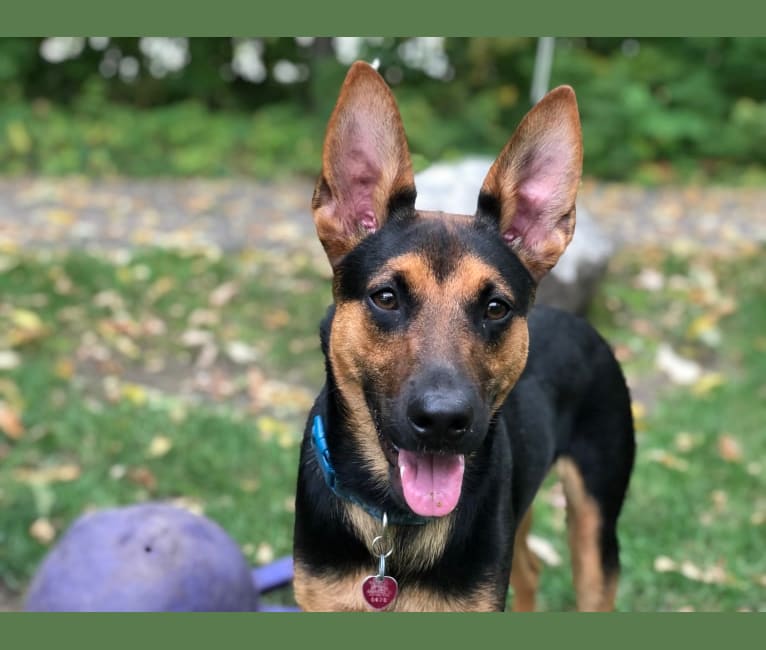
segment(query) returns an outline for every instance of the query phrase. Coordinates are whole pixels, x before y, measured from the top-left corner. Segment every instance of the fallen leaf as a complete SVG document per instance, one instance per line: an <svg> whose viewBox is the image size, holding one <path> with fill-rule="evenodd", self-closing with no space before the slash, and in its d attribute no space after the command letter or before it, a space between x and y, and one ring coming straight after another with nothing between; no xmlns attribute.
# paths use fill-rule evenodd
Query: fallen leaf
<svg viewBox="0 0 766 650"><path fill-rule="evenodd" d="M212 291L209 297L209 302L212 306L220 308L227 304L239 291L239 285L235 282L231 281L220 285Z"/></svg>
<svg viewBox="0 0 766 650"><path fill-rule="evenodd" d="M258 547L255 554L255 558L258 564L264 565L269 563L273 561L275 555L272 546L266 543L261 543Z"/></svg>
<svg viewBox="0 0 766 650"><path fill-rule="evenodd" d="M258 357L258 353L255 348L242 341L233 341L226 344L226 355L235 363L242 365L250 364L256 361Z"/></svg>
<svg viewBox="0 0 766 650"><path fill-rule="evenodd" d="M70 226L77 220L77 216L72 211L61 209L51 209L53 210L48 210L45 216L51 223L61 226Z"/></svg>
<svg viewBox="0 0 766 650"><path fill-rule="evenodd" d="M128 382L121 384L120 391L120 396L135 405L138 406L144 405L148 399L148 394L146 389L140 385Z"/></svg>
<svg viewBox="0 0 766 650"><path fill-rule="evenodd" d="M45 484L57 482L70 482L78 479L81 475L81 469L78 465L69 463L61 465L38 468L20 468L14 471L14 478L18 481L27 484Z"/></svg>
<svg viewBox="0 0 766 650"><path fill-rule="evenodd" d="M718 489L711 492L710 497L716 511L716 512L720 513L724 511L728 503L728 496L726 492L722 490Z"/></svg>
<svg viewBox="0 0 766 650"><path fill-rule="evenodd" d="M656 358L656 365L661 370L675 383L683 385L689 385L693 384L700 379L702 372L701 366L694 361L682 357L675 352L670 345L664 343L659 346Z"/></svg>
<svg viewBox="0 0 766 650"><path fill-rule="evenodd" d="M562 562L562 558L550 541L538 536L530 534L527 538L527 543L531 551L548 566L560 566Z"/></svg>
<svg viewBox="0 0 766 650"><path fill-rule="evenodd" d="M54 368L54 372L57 377L67 380L73 377L75 370L75 364L71 359L65 358L61 358L56 361Z"/></svg>
<svg viewBox="0 0 766 650"><path fill-rule="evenodd" d="M190 329L181 334L180 340L183 345L189 347L199 347L211 343L213 339L213 335L209 330L194 329Z"/></svg>
<svg viewBox="0 0 766 650"><path fill-rule="evenodd" d="M261 409L264 405L264 401L261 392L266 379L262 372L256 368L250 368L247 373L247 391L251 404L252 409L256 411Z"/></svg>
<svg viewBox="0 0 766 650"><path fill-rule="evenodd" d="M717 447L719 456L724 460L728 462L741 462L743 458L743 452L739 441L730 434L723 434L718 439Z"/></svg>
<svg viewBox="0 0 766 650"><path fill-rule="evenodd" d="M12 121L7 124L6 128L6 132L9 144L15 153L24 156L29 152L32 146L32 140L23 123L19 121Z"/></svg>
<svg viewBox="0 0 766 650"><path fill-rule="evenodd" d="M0 370L11 370L17 368L21 362L20 356L14 350L0 350Z"/></svg>
<svg viewBox="0 0 766 650"><path fill-rule="evenodd" d="M46 545L50 544L55 539L56 533L55 528L48 518L37 518L32 524L29 529L29 533L31 537L40 543Z"/></svg>
<svg viewBox="0 0 766 650"><path fill-rule="evenodd" d="M670 469L681 472L686 472L689 466L688 462L684 459L679 458L667 451L662 449L652 449L647 452L647 458L652 461L657 462Z"/></svg>
<svg viewBox="0 0 766 650"><path fill-rule="evenodd" d="M195 361L195 367L204 369L210 368L218 358L219 350L218 346L211 342L202 346L198 355Z"/></svg>
<svg viewBox="0 0 766 650"><path fill-rule="evenodd" d="M116 336L113 342L115 349L121 353L124 356L130 359L135 360L139 358L141 353L140 349L134 341L126 336Z"/></svg>
<svg viewBox="0 0 766 650"><path fill-rule="evenodd" d="M8 335L8 339L12 346L18 346L43 337L47 335L48 329L40 318L35 312L25 309L14 309L11 313L11 322L12 326Z"/></svg>
<svg viewBox="0 0 766 650"><path fill-rule="evenodd" d="M187 497L177 497L177 498L170 500L170 504L183 509L187 510L187 511L200 516L204 516L204 504L200 501Z"/></svg>
<svg viewBox="0 0 766 650"><path fill-rule="evenodd" d="M155 317L146 317L141 324L141 328L144 335L151 336L159 336L165 334L167 330L167 325L162 319Z"/></svg>
<svg viewBox="0 0 766 650"><path fill-rule="evenodd" d="M651 292L655 292L660 290L664 287L665 279L662 273L652 268L644 268L635 279L634 284L637 288L643 289Z"/></svg>
<svg viewBox="0 0 766 650"><path fill-rule="evenodd" d="M197 308L192 311L188 318L188 323L192 329L198 328L216 326L220 321L220 312L214 310Z"/></svg>
<svg viewBox="0 0 766 650"><path fill-rule="evenodd" d="M688 432L680 432L676 435L674 443L677 450L682 453L687 453L699 445L698 437Z"/></svg>
<svg viewBox="0 0 766 650"><path fill-rule="evenodd" d="M157 480L154 474L146 467L140 466L129 469L127 475L129 480L135 484L150 491L154 491L157 487Z"/></svg>
<svg viewBox="0 0 766 650"><path fill-rule="evenodd" d="M758 462L751 462L747 464L746 469L747 473L752 476L758 476L762 473L763 469L763 465Z"/></svg>
<svg viewBox="0 0 766 650"><path fill-rule="evenodd" d="M9 438L13 440L18 440L23 436L25 429L21 421L19 413L8 404L0 400L0 430Z"/></svg>
<svg viewBox="0 0 766 650"><path fill-rule="evenodd" d="M112 480L121 480L126 474L127 470L125 466L121 464L115 464L110 467L109 471L109 475Z"/></svg>
<svg viewBox="0 0 766 650"><path fill-rule="evenodd" d="M172 277L164 276L157 279L147 290L146 297L149 303L154 303L173 289L176 283Z"/></svg>
<svg viewBox="0 0 766 650"><path fill-rule="evenodd" d="M160 435L154 437L151 441L147 453L150 458L159 458L166 455L172 448L173 444L169 437Z"/></svg>
<svg viewBox="0 0 766 650"><path fill-rule="evenodd" d="M693 339L698 339L705 340L705 337L708 336L711 331L716 329L718 319L715 314L707 313L709 314L704 314L694 319L687 328L687 336Z"/></svg>
<svg viewBox="0 0 766 650"><path fill-rule="evenodd" d="M696 381L692 386L692 393L699 396L705 395L725 383L724 376L720 373L706 373Z"/></svg>
<svg viewBox="0 0 766 650"><path fill-rule="evenodd" d="M264 324L266 328L273 331L285 327L290 321L290 315L285 309L277 309L264 316Z"/></svg>
<svg viewBox="0 0 766 650"><path fill-rule="evenodd" d="M675 561L670 558L666 556L658 556L654 561L654 570L660 573L672 572L677 570L678 567Z"/></svg>

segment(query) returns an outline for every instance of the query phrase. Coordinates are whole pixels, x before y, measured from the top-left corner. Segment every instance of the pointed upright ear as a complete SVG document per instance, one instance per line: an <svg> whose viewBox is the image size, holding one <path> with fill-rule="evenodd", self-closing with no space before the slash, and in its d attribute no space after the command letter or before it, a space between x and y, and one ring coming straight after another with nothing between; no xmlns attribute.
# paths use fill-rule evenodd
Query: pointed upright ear
<svg viewBox="0 0 766 650"><path fill-rule="evenodd" d="M575 201L582 170L582 137L577 105L574 92L570 86L561 86L551 91L536 104L525 117L490 169L482 186L478 206L478 215L490 215L497 219L501 234L537 282L554 266L573 236L575 224Z"/></svg>
<svg viewBox="0 0 766 650"><path fill-rule="evenodd" d="M395 199L414 206L415 196L414 180L408 147L400 115L393 94L379 74L366 63L356 62L349 70L327 128L322 157L322 173L316 184L312 201L312 208L317 232L333 267L366 236L381 227L388 214L391 201Z"/></svg>

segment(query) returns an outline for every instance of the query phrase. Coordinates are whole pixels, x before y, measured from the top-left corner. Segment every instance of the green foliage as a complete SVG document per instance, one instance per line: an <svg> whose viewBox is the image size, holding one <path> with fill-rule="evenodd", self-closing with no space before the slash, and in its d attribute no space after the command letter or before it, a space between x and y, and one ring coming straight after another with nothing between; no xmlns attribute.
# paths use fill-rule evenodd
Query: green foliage
<svg viewBox="0 0 766 650"><path fill-rule="evenodd" d="M304 66L305 80L280 85L271 73L259 84L239 79L231 71L232 39L190 39L188 66L158 79L149 74L137 39L111 39L108 51L140 61L140 75L131 82L99 74L99 61L106 55L87 46L77 58L54 65L39 56L40 39L0 39L0 77L7 98L0 111L0 173L171 175L254 175L261 177L317 171L323 129L346 69L334 56L330 39L317 39L312 46L299 46L294 39L262 39L263 63L270 71L281 59ZM766 39L728 38L654 39L557 39L551 84L570 83L577 91L584 133L586 174L608 179L652 183L680 181L758 183L766 176L766 66L757 64L766 57ZM404 61L400 50L405 39L388 38L364 43L359 57L380 60L382 73L390 80L399 101L417 169L434 161L472 153L495 154L529 107L528 95L535 58L536 39L446 39L445 48L452 68L447 80L435 79Z"/></svg>

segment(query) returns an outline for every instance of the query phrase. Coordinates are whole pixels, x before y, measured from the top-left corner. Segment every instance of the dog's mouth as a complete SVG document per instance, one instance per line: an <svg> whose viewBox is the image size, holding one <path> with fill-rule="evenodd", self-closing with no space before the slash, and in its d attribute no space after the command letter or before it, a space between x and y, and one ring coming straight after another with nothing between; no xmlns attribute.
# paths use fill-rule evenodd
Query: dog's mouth
<svg viewBox="0 0 766 650"><path fill-rule="evenodd" d="M461 494L465 463L465 458L463 454L408 451L397 447L392 441L381 434L380 439L385 456L392 468L394 477L398 479L393 484L401 488L402 495L408 507L417 515L429 517L439 517L447 515L455 509Z"/></svg>

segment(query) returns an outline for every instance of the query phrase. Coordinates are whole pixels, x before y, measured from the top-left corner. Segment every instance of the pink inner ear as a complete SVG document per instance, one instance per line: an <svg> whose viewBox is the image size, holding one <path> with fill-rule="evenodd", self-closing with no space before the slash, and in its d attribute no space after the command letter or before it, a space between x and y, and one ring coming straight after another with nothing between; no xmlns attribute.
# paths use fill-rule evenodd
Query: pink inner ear
<svg viewBox="0 0 766 650"><path fill-rule="evenodd" d="M374 194L381 177L381 166L373 140L369 137L369 133L364 124L355 123L347 137L352 142L337 153L336 172L336 180L338 184L338 194L337 198L340 208L339 216L343 223L344 230L348 233L358 231L360 224L367 232L374 232L378 227L378 221L375 214Z"/></svg>
<svg viewBox="0 0 766 650"><path fill-rule="evenodd" d="M542 218L551 197L551 189L548 183L537 181L526 181L518 191L516 207L512 223L503 235L504 239L514 247L523 242L526 247L534 249L545 242L550 232L550 225L546 219Z"/></svg>
<svg viewBox="0 0 766 650"><path fill-rule="evenodd" d="M523 176L518 182L516 190L516 202L511 224L503 234L504 239L515 248L520 246L532 250L544 248L559 220L569 210L571 177L571 151L565 147L550 143L533 152L531 158L522 172Z"/></svg>

